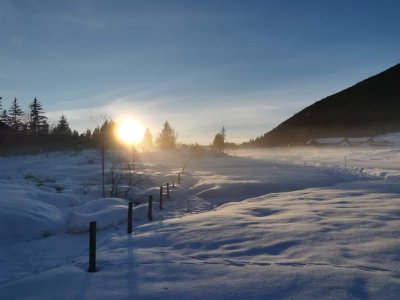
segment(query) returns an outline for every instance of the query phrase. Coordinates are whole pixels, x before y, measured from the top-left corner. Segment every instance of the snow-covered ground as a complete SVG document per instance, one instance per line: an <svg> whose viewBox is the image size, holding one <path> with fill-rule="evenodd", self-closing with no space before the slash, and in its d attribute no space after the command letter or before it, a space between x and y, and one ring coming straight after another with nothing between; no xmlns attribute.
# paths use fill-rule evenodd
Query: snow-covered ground
<svg viewBox="0 0 400 300"><path fill-rule="evenodd" d="M261 150L243 150L232 152L230 157L206 157L188 159L187 153L143 153L134 167L142 181L128 194L134 200L134 234L126 235L127 200L116 198L101 199L101 168L97 151L59 152L34 156L0 157L0 299L213 299L274 299L278 298L313 299L344 299L349 298L396 299L400 298L400 165L400 147L387 148L351 148L339 149L305 148ZM92 219L98 221L97 252L97 273L88 273L88 224ZM163 212L158 209L158 186L165 182L177 181L177 174L186 163L181 182L171 193L171 199L165 199ZM151 223L146 220L146 198L153 194L155 220Z"/></svg>

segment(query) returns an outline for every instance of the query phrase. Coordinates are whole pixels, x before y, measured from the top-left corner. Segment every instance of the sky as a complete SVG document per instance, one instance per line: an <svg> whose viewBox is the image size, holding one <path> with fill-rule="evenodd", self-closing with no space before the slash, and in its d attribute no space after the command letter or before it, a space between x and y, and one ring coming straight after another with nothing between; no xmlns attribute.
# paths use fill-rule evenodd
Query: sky
<svg viewBox="0 0 400 300"><path fill-rule="evenodd" d="M0 95L3 99L3 107L9 107L15 96L25 111L35 96L41 102L51 122L55 122L64 113L73 128L81 132L97 125L100 115L106 114L116 120L131 117L139 121L156 136L167 119L175 129L179 142L209 144L222 126L226 127L228 141L243 142L267 132L298 111L320 99L355 84L400 62L400 1L341 0L331 1L250 0L186 1L119 1L0 0Z"/></svg>

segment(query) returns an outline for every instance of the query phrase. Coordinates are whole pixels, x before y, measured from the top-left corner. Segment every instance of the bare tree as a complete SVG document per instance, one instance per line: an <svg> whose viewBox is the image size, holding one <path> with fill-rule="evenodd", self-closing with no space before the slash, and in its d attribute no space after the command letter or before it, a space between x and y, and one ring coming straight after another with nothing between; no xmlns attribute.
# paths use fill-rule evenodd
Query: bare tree
<svg viewBox="0 0 400 300"><path fill-rule="evenodd" d="M101 114L94 120L97 125L93 132L92 136L96 146L100 154L101 159L102 173L102 195L104 199L106 197L105 184L105 164L106 154L110 147L110 136L112 133L113 122L110 117L106 114Z"/></svg>
<svg viewBox="0 0 400 300"><path fill-rule="evenodd" d="M112 151L109 158L110 160L110 169L111 187L110 196L113 197L118 197L119 193L120 184L123 177L123 173L122 169L123 165L126 161L119 151Z"/></svg>

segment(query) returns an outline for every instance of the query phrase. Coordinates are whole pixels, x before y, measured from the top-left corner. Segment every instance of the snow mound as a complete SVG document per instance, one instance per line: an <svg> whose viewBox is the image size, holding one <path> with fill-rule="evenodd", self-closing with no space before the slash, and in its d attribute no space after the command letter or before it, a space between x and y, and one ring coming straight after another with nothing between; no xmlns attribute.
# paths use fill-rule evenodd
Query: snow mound
<svg viewBox="0 0 400 300"><path fill-rule="evenodd" d="M70 212L67 218L66 225L66 229L68 233L80 233L87 232L89 228L89 224L92 220L97 222L97 229L103 229L118 225L126 221L127 215L127 201L119 198L103 198L105 199L100 199L89 201L81 205Z"/></svg>
<svg viewBox="0 0 400 300"><path fill-rule="evenodd" d="M18 198L3 196L0 202L0 239L3 240L7 239L18 240L30 240L35 238L44 237L64 231L64 218L62 212L56 207L50 204L40 201L33 201L21 194Z"/></svg>
<svg viewBox="0 0 400 300"><path fill-rule="evenodd" d="M128 201L118 198L102 198L95 200L89 201L75 208L68 214L66 222L66 231L69 233L81 233L88 232L89 228L89 224L92 220L97 222L97 230L101 230L119 225L120 224L127 222L128 206ZM144 223L148 222L147 216L148 210L148 204L143 204L133 208L133 221L140 223ZM164 220L162 213L155 209L158 207L158 202L153 202L153 220Z"/></svg>

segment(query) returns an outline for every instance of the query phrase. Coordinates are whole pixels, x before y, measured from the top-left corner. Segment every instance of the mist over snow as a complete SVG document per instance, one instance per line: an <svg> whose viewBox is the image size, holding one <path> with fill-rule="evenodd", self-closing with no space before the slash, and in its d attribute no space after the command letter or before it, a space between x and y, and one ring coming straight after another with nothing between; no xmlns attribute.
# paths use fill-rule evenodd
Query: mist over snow
<svg viewBox="0 0 400 300"><path fill-rule="evenodd" d="M101 198L101 170L99 154L94 150L62 152L25 156L0 157L0 299L205 299L230 299L307 298L348 299L370 298L396 299L400 294L398 242L400 231L400 170L398 166L400 151L397 146L392 148L304 148L252 149L232 151L225 157L216 157L206 152L200 157L189 156L187 151L141 153L136 165L138 174L146 174L145 179L128 194L135 203L133 211L134 233L126 235L127 200L120 198ZM97 220L97 273L88 273L88 222ZM167 181L176 183L170 199L164 199L164 211L158 208L159 186ZM154 222L147 221L147 195L154 195ZM182 183L177 185L177 175L182 171Z"/></svg>

